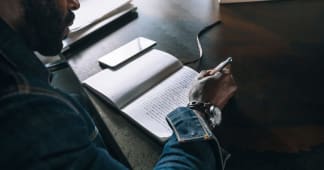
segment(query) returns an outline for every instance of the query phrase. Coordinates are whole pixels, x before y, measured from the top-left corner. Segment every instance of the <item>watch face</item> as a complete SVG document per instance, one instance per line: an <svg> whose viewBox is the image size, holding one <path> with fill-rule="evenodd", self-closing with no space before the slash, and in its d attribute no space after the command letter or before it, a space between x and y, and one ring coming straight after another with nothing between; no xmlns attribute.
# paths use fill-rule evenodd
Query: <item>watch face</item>
<svg viewBox="0 0 324 170"><path fill-rule="evenodd" d="M219 125L221 122L221 110L218 108L214 106L211 106L210 109L210 118L211 126L214 127L217 125Z"/></svg>

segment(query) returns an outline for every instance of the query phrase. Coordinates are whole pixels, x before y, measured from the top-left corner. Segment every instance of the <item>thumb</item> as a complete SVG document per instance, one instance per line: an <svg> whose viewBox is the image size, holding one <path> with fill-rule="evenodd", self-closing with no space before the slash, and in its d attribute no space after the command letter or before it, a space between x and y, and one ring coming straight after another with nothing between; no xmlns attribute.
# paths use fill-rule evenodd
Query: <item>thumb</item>
<svg viewBox="0 0 324 170"><path fill-rule="evenodd" d="M216 80L220 78L223 74L222 72L216 72L215 74L208 76L204 77L199 80L201 83L205 82L209 80Z"/></svg>
<svg viewBox="0 0 324 170"><path fill-rule="evenodd" d="M203 70L197 75L196 80L200 80L205 77L208 73L206 70Z"/></svg>

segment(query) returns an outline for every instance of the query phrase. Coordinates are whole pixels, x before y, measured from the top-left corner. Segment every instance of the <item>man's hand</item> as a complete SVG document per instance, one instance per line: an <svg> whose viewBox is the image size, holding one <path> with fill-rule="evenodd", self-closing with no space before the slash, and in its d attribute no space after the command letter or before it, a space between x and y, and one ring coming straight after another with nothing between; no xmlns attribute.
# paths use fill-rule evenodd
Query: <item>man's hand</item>
<svg viewBox="0 0 324 170"><path fill-rule="evenodd" d="M215 105L221 109L226 105L228 101L234 94L237 89L237 87L232 75L230 65L227 65L224 69L220 70L214 69L201 71L194 82L192 87L189 93L189 101L195 101L208 102L214 105Z"/></svg>

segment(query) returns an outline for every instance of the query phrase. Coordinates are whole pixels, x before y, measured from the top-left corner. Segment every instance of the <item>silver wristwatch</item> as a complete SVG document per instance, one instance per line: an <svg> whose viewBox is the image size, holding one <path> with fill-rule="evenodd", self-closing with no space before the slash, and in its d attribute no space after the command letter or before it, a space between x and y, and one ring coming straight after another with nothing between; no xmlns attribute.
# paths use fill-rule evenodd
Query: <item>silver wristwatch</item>
<svg viewBox="0 0 324 170"><path fill-rule="evenodd" d="M210 122L208 122L212 128L214 128L221 123L221 114L222 114L220 109L216 106L210 103L206 103L202 102L193 101L188 104L188 108L199 111L206 114L207 120Z"/></svg>

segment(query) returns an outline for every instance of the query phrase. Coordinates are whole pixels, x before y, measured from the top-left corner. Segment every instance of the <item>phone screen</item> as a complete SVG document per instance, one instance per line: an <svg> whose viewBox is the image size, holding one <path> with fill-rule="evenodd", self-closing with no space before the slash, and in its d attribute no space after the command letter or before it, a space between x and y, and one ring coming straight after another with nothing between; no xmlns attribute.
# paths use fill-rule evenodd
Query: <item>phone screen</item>
<svg viewBox="0 0 324 170"><path fill-rule="evenodd" d="M138 54L151 47L155 45L157 43L154 41L146 38L140 37L137 38L122 46L116 49L102 57L98 59L99 63L109 67L116 67L121 64L125 62Z"/></svg>

